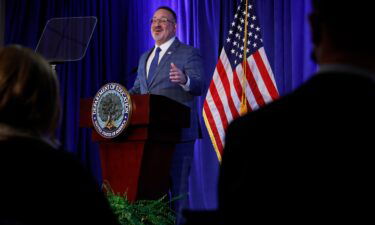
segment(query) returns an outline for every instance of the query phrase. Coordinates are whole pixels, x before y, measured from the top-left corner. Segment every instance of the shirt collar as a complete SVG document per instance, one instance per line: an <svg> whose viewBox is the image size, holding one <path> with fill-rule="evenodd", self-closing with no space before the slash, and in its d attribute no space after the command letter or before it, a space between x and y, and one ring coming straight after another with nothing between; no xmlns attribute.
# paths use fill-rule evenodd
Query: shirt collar
<svg viewBox="0 0 375 225"><path fill-rule="evenodd" d="M357 74L362 76L367 77L375 81L375 74L372 72L357 66L344 64L323 64L319 66L318 70L318 74L325 73L333 72Z"/></svg>
<svg viewBox="0 0 375 225"><path fill-rule="evenodd" d="M160 47L162 51L162 52L166 52L168 49L172 44L176 38L176 36L174 36L166 42L159 46L155 44L155 49L158 47Z"/></svg>

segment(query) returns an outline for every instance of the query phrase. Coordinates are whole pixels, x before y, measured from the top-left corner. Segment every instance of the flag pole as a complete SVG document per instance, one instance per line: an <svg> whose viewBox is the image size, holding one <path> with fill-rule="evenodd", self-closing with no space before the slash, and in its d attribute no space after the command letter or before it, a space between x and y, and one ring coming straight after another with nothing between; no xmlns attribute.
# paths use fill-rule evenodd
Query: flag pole
<svg viewBox="0 0 375 225"><path fill-rule="evenodd" d="M247 113L248 111L247 107L246 94L246 87L247 63L247 37L248 19L248 0L246 0L245 7L245 12L246 12L245 16L245 20L244 39L244 49L243 64L243 68L242 87L242 92L240 110L240 115L243 115Z"/></svg>

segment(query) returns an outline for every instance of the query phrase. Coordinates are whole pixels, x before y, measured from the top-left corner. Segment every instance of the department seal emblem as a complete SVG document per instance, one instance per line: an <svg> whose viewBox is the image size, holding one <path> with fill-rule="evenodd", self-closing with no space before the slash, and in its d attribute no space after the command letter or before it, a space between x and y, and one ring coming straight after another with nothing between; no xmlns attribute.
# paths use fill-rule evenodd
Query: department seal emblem
<svg viewBox="0 0 375 225"><path fill-rule="evenodd" d="M116 137L124 131L129 124L132 112L132 104L130 96L128 92L122 85L115 83L108 83L101 87L94 97L92 105L91 114L92 122L95 129L102 137L107 138L112 138Z"/></svg>

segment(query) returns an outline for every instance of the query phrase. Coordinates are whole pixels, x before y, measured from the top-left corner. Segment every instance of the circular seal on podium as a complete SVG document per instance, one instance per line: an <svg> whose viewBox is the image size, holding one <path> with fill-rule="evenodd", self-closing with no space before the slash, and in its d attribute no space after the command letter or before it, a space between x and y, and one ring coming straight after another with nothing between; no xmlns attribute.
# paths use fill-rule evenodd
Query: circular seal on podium
<svg viewBox="0 0 375 225"><path fill-rule="evenodd" d="M91 116L93 125L98 134L105 138L110 139L116 137L122 133L126 129L129 124L132 112L132 104L130 96L126 88L121 85L117 83L107 83L101 87L94 97L91 109Z"/></svg>

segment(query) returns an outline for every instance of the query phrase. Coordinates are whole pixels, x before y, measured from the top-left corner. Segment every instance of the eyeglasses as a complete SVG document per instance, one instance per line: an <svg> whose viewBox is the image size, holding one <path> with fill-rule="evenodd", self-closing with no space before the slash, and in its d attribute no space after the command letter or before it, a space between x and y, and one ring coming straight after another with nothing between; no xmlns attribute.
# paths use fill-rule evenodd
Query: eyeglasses
<svg viewBox="0 0 375 225"><path fill-rule="evenodd" d="M152 18L150 21L151 24L161 23L162 24L166 24L168 22L173 23L175 22L166 18L156 19Z"/></svg>

